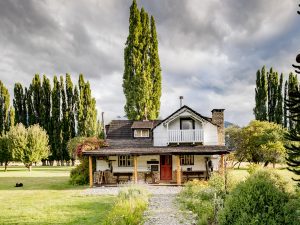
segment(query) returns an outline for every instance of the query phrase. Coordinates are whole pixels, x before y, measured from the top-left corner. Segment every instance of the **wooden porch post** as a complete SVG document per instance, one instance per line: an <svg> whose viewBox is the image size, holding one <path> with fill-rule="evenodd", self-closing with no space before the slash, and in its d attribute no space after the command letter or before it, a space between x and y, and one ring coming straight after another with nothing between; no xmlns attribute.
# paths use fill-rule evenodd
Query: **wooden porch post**
<svg viewBox="0 0 300 225"><path fill-rule="evenodd" d="M93 176L92 161L92 156L89 156L89 182L91 189L93 186Z"/></svg>
<svg viewBox="0 0 300 225"><path fill-rule="evenodd" d="M133 160L134 166L134 183L137 183L138 179L136 178L138 178L137 169L137 156L134 156Z"/></svg>
<svg viewBox="0 0 300 225"><path fill-rule="evenodd" d="M224 154L222 154L221 157L220 162L220 166L219 171L223 176L224 172Z"/></svg>
<svg viewBox="0 0 300 225"><path fill-rule="evenodd" d="M181 185L181 171L180 160L180 156L178 155L176 155L176 177L177 185Z"/></svg>

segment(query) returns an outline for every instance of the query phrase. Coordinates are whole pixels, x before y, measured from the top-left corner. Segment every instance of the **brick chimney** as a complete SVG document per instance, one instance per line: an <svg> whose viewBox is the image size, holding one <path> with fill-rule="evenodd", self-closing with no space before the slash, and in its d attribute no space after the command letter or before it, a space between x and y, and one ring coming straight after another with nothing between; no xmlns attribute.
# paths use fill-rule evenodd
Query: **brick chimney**
<svg viewBox="0 0 300 225"><path fill-rule="evenodd" d="M224 110L226 109L213 109L212 112L212 123L218 125L218 145L225 145L225 138L224 121Z"/></svg>

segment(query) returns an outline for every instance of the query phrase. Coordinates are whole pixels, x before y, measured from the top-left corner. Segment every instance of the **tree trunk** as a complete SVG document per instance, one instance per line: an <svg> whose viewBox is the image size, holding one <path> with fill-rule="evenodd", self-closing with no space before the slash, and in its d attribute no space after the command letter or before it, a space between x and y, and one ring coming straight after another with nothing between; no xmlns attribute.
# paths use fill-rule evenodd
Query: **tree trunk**
<svg viewBox="0 0 300 225"><path fill-rule="evenodd" d="M75 161L76 160L72 159L72 166L75 166Z"/></svg>
<svg viewBox="0 0 300 225"><path fill-rule="evenodd" d="M4 165L5 166L4 170L6 173L7 170L8 162L5 162Z"/></svg>
<svg viewBox="0 0 300 225"><path fill-rule="evenodd" d="M264 165L264 167L267 167L269 163L269 161L266 161Z"/></svg>
<svg viewBox="0 0 300 225"><path fill-rule="evenodd" d="M0 166L3 166L3 162L0 162Z"/></svg>
<svg viewBox="0 0 300 225"><path fill-rule="evenodd" d="M238 169L239 169L242 162L239 162Z"/></svg>
<svg viewBox="0 0 300 225"><path fill-rule="evenodd" d="M273 163L273 167L275 170L276 164L276 163Z"/></svg>
<svg viewBox="0 0 300 225"><path fill-rule="evenodd" d="M47 161L46 160L42 160L42 166L46 166L47 165Z"/></svg>
<svg viewBox="0 0 300 225"><path fill-rule="evenodd" d="M64 166L64 160L61 160L61 166Z"/></svg>
<svg viewBox="0 0 300 225"><path fill-rule="evenodd" d="M55 161L57 162L57 166L60 166L60 161L59 160Z"/></svg>

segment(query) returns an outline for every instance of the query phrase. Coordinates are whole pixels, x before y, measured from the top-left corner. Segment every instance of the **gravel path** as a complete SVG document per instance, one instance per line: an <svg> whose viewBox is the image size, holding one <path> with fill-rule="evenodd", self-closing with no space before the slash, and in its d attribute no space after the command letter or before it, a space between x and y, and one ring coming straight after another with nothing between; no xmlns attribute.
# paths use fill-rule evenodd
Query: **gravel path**
<svg viewBox="0 0 300 225"><path fill-rule="evenodd" d="M180 190L182 188L178 188L168 187L158 187L154 192L154 193L150 199L149 206L148 210L145 213L145 221L144 225L191 225L196 224L196 219L192 212L181 211L179 206L176 200L176 195Z"/></svg>
<svg viewBox="0 0 300 225"><path fill-rule="evenodd" d="M176 200L176 195L181 191L182 187L174 186L157 186L143 185L152 195L150 199L148 210L145 211L145 225L191 225L196 224L196 219L195 215L191 212L181 211L179 206ZM82 195L117 195L122 186L116 187L102 187L90 188L83 191Z"/></svg>

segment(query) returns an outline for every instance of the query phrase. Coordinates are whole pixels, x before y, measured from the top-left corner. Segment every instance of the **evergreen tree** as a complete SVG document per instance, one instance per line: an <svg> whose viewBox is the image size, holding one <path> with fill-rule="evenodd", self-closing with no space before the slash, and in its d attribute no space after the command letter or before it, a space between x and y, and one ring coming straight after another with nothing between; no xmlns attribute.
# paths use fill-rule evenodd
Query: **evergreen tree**
<svg viewBox="0 0 300 225"><path fill-rule="evenodd" d="M61 103L61 116L62 114L61 124L62 140L61 144L62 158L61 165L64 165L64 160L69 161L70 158L67 149L67 143L70 138L69 123L69 113L67 109L67 104L66 93L65 89L63 76L60 76L60 85Z"/></svg>
<svg viewBox="0 0 300 225"><path fill-rule="evenodd" d="M13 103L15 110L15 117L16 123L21 123L25 125L26 127L27 123L27 119L26 104L26 98L22 84L18 83L16 83L14 87L14 96Z"/></svg>
<svg viewBox="0 0 300 225"><path fill-rule="evenodd" d="M151 100L152 106L152 110L150 115L150 119L157 119L159 115L160 109L161 88L161 72L160 61L158 51L158 43L156 29L155 21L153 16L151 16L151 26L150 47L150 67L151 71L152 87Z"/></svg>
<svg viewBox="0 0 300 225"><path fill-rule="evenodd" d="M277 91L277 101L275 113L275 119L277 124L283 124L283 99L282 95L283 81L283 74L281 74L280 77L280 79Z"/></svg>
<svg viewBox="0 0 300 225"><path fill-rule="evenodd" d="M256 120L265 121L267 120L267 89L266 76L265 67L264 65L262 69L257 71L256 78L255 98L256 106L255 104L254 112L255 118Z"/></svg>
<svg viewBox="0 0 300 225"><path fill-rule="evenodd" d="M161 93L161 80L160 67L158 53L158 44L156 34L154 17L151 18L151 23L150 25L148 13L143 8L139 11L135 0L133 2L130 8L129 27L129 33L124 51L124 63L125 67L123 77L123 89L126 99L126 103L124 107L125 112L128 118L136 120L149 119L156 119L158 115L160 104L159 100Z"/></svg>
<svg viewBox="0 0 300 225"><path fill-rule="evenodd" d="M300 175L300 144L299 146L300 140L300 127L298 126L293 126L290 130L288 136L287 134L287 138L290 142L290 145L286 145L287 153L287 163L289 167L288 169L293 172L297 175ZM287 106L290 113L290 115L289 119L295 124L299 123L300 113L300 92L298 88L296 86L295 90L290 92L289 94L289 98L286 103ZM296 180L299 181L299 186L300 184L300 179Z"/></svg>
<svg viewBox="0 0 300 225"><path fill-rule="evenodd" d="M0 135L5 134L9 129L9 118L10 100L10 96L8 90L0 80Z"/></svg>

